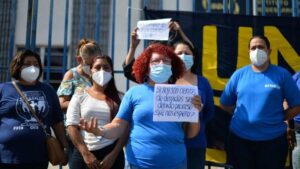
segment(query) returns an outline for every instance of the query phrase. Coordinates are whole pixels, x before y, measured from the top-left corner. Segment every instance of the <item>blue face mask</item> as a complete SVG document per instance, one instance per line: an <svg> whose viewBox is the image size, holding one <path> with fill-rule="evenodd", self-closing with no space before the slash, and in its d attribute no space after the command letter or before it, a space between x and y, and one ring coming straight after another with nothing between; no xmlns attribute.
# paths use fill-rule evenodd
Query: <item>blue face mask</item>
<svg viewBox="0 0 300 169"><path fill-rule="evenodd" d="M184 54L178 55L184 63L185 65L186 70L190 70L194 63L193 58L193 56L192 55L188 55L183 53Z"/></svg>
<svg viewBox="0 0 300 169"><path fill-rule="evenodd" d="M160 84L161 83L167 82L171 76L172 74L171 65L162 64L159 64L155 65L151 65L150 68L150 75L149 75L152 80L156 83Z"/></svg>

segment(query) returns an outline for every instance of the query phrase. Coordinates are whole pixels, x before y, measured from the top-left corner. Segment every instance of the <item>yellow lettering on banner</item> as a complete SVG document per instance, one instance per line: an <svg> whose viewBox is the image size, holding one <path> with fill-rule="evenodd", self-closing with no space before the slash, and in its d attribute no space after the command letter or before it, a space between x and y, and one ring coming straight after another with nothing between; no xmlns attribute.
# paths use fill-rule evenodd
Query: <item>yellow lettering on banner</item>
<svg viewBox="0 0 300 169"><path fill-rule="evenodd" d="M216 26L204 26L203 31L203 43L202 66L203 74L209 81L213 89L222 91L224 88L228 80L227 78L222 78L218 77L217 70L217 30ZM237 68L238 68L242 67L250 63L248 49L248 44L249 40L252 36L252 28L248 27L241 27L239 28L238 39L238 47ZM214 96L214 101L215 105L219 106L219 100L220 98L218 96Z"/></svg>
<svg viewBox="0 0 300 169"><path fill-rule="evenodd" d="M203 26L203 38L202 69L202 73L209 81L213 89L221 91L223 90L228 80L227 78L219 78L217 71L217 55L218 57L217 48L217 26ZM274 26L265 26L264 29L265 36L269 39L271 46L272 51L270 57L272 63L278 66L278 53L280 52L283 57L290 67L295 71L300 71L300 57L298 53L293 48L286 38L282 34L279 29ZM237 69L249 64L250 64L248 44L251 37L252 37L253 33L252 27L239 27L238 31L238 46ZM219 97L214 96L215 105L219 105Z"/></svg>
<svg viewBox="0 0 300 169"><path fill-rule="evenodd" d="M252 36L253 32L251 27L239 27L238 31L238 50L237 65L237 69L249 64L250 64L249 54L249 50L248 45L249 47L249 41Z"/></svg>
<svg viewBox="0 0 300 169"><path fill-rule="evenodd" d="M219 106L220 106L220 97L216 96L213 97L214 101L214 105Z"/></svg>
<svg viewBox="0 0 300 169"><path fill-rule="evenodd" d="M285 38L279 30L274 26L265 26L264 29L265 36L268 37L268 38L270 42L272 51L270 57L272 63L277 65L278 63L278 52L280 52L283 57L290 67L295 71L299 71L300 69L300 57L296 51L293 48L289 42Z"/></svg>
<svg viewBox="0 0 300 169"><path fill-rule="evenodd" d="M213 89L218 90L223 90L226 84L228 79L226 78L219 78L217 72L217 30L216 26L204 26L203 29L203 39L202 68L203 74L209 81L212 86Z"/></svg>

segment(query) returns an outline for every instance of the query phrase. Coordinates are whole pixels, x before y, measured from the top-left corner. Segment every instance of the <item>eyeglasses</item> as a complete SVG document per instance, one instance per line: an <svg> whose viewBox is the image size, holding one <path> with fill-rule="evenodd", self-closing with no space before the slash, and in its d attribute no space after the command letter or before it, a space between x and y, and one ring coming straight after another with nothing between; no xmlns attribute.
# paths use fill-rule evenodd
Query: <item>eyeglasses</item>
<svg viewBox="0 0 300 169"><path fill-rule="evenodd" d="M155 65L157 65L161 63L162 61L164 64L171 65L171 59L167 58L162 58L164 59L156 59L150 60L150 64Z"/></svg>

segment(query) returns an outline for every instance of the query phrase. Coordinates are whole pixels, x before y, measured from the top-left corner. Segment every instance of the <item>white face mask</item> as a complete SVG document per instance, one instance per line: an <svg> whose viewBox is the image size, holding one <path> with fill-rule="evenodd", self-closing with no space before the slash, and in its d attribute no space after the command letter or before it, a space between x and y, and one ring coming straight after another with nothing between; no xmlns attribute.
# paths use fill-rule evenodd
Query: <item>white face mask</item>
<svg viewBox="0 0 300 169"><path fill-rule="evenodd" d="M263 65L268 59L267 53L263 50L257 48L255 50L251 51L250 52L250 59L253 65L258 66L258 67Z"/></svg>
<svg viewBox="0 0 300 169"><path fill-rule="evenodd" d="M38 68L34 66L30 66L28 67L27 67L21 70L21 78L26 81L31 83L32 82L36 81L38 77L40 72L39 68Z"/></svg>
<svg viewBox="0 0 300 169"><path fill-rule="evenodd" d="M186 70L190 70L194 63L193 58L193 56L192 55L188 55L183 53L184 54L178 55L184 63L185 65Z"/></svg>
<svg viewBox="0 0 300 169"><path fill-rule="evenodd" d="M90 65L84 65L82 68L83 72L88 75L91 75Z"/></svg>
<svg viewBox="0 0 300 169"><path fill-rule="evenodd" d="M92 78L98 85L103 86L107 84L112 78L112 74L111 72L107 72L101 69L101 70L94 73L93 72Z"/></svg>

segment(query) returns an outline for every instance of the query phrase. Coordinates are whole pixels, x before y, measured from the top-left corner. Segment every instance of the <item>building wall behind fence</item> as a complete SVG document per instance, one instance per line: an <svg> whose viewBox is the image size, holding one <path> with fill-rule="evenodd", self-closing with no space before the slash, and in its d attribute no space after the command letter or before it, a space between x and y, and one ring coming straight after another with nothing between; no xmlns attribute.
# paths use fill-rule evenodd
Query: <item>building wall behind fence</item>
<svg viewBox="0 0 300 169"><path fill-rule="evenodd" d="M12 6L12 1L10 0L2 0L0 3L0 82L2 82L6 80L9 60L8 56L9 48L9 36L10 24L11 20L10 17Z"/></svg>
<svg viewBox="0 0 300 169"><path fill-rule="evenodd" d="M97 0L69 0L68 23L67 45L68 49L67 57L67 69L76 65L75 55L75 50L80 38L84 38L99 39L99 43L104 52L113 58L114 62L114 67L116 74L117 87L122 91L126 91L126 89L134 84L125 79L122 72L122 64L125 58L129 44L130 33L136 25L137 21L143 19L143 7L146 6L150 9L157 9L208 12L208 0L199 1L191 0L99 0L100 4L100 9L99 37L95 37L96 23L96 8ZM46 56L49 51L47 48L48 44L49 19L50 5L50 0L39 0L38 5L37 26L36 45L37 49L45 63L45 70L51 71L50 82L58 86L63 74L61 64L56 61L62 62L63 58L63 52L65 31L64 28L66 0L54 0L52 36L51 53L51 59L50 63L55 65L46 66L47 61ZM13 0L2 0L0 3L0 57L0 83L9 80L8 71L9 55L8 50L10 46L9 41L9 32L12 19L12 4ZM19 49L24 48L26 40L26 32L28 0L17 0L17 8L15 12L17 13L15 37L13 47L15 49L12 55ZM232 11L226 11L238 14L244 14L246 9L245 5L247 0L230 0L228 6L228 10L231 3L234 7ZM222 12L222 6L223 0L211 0L211 12ZM83 14L84 22L82 37L80 37L80 33L81 3L84 3L84 10ZM283 7L291 7L292 0L282 0ZM142 41L136 53L136 57L144 49L144 44ZM265 7L275 9L274 4L275 0L271 4L268 0ZM262 5L261 0L257 0L260 10ZM249 0L251 6L253 1ZM112 9L115 3L115 10ZM269 15L274 15L274 11L273 13Z"/></svg>
<svg viewBox="0 0 300 169"><path fill-rule="evenodd" d="M71 44L70 55L70 59L69 57L71 67L75 66L77 64L75 58L76 54L76 50L78 43L80 40L82 38L96 39L95 35L95 31L96 9L96 2L94 1L86 1L85 4L85 10L84 15L85 19L83 36L84 37L80 37L80 0L75 0L73 1L72 18ZM110 15L110 11L111 1L109 0L101 0L100 9L100 25L99 29L100 29L99 39L99 43L104 53L108 53L108 49L110 34L110 29L109 31L111 18Z"/></svg>

